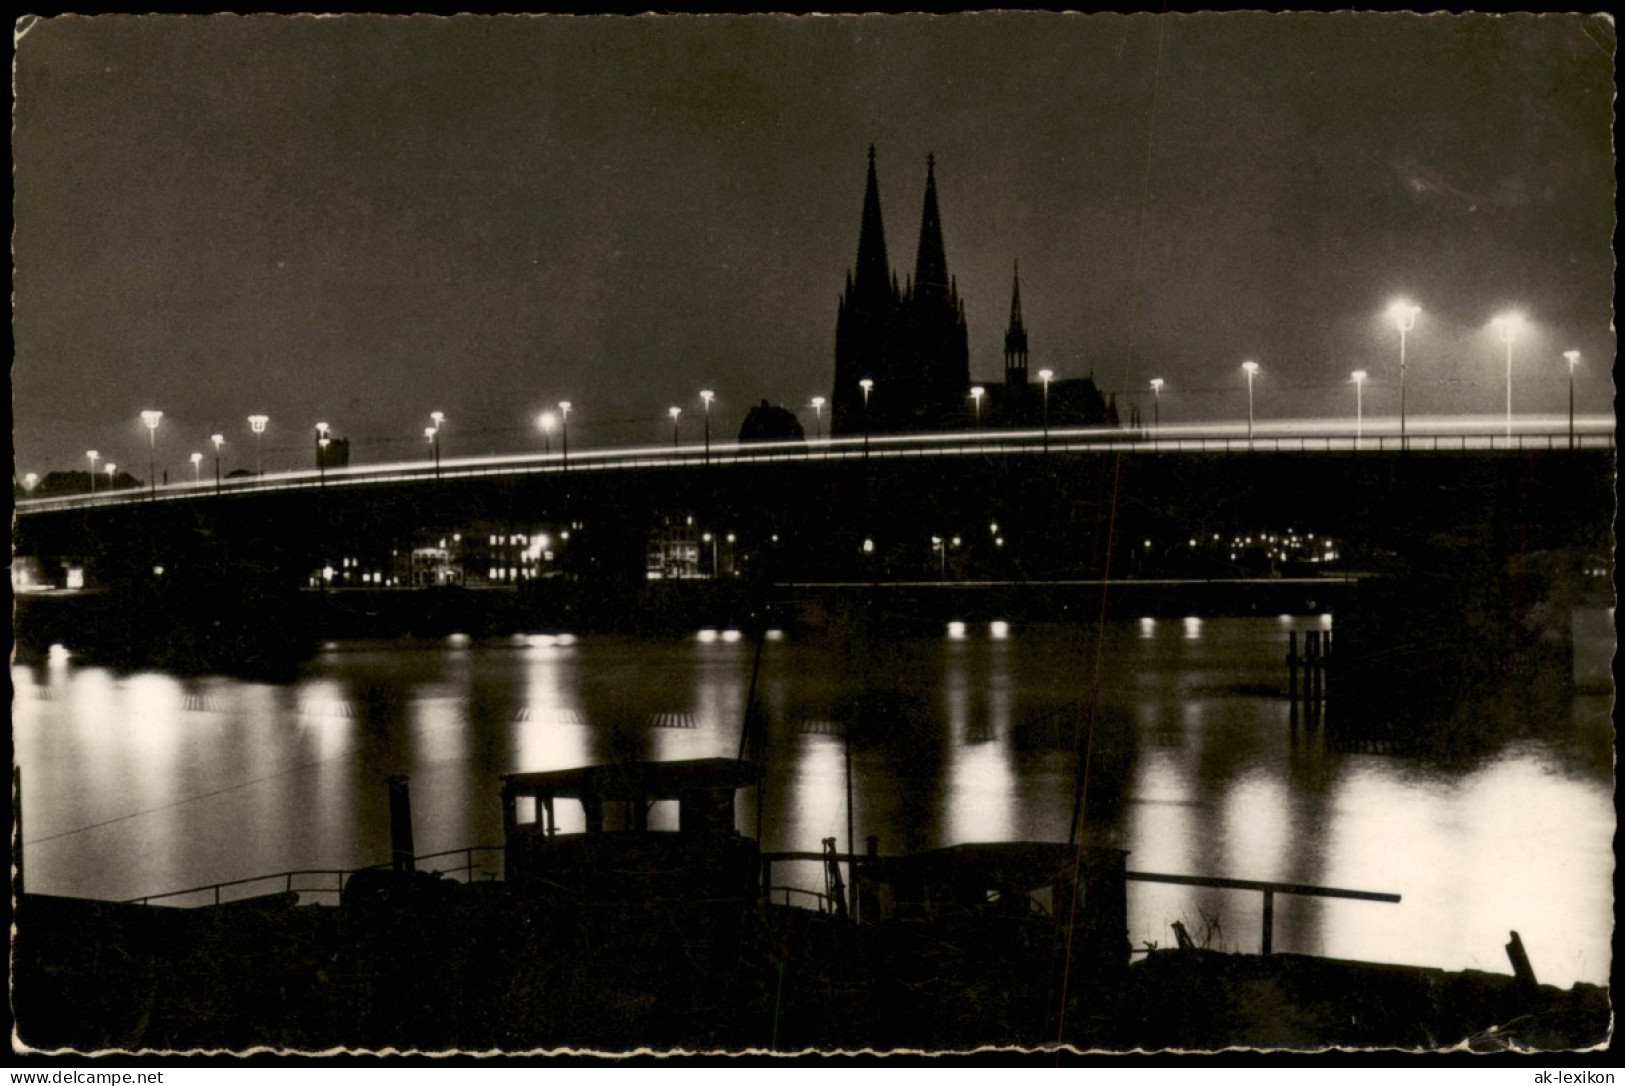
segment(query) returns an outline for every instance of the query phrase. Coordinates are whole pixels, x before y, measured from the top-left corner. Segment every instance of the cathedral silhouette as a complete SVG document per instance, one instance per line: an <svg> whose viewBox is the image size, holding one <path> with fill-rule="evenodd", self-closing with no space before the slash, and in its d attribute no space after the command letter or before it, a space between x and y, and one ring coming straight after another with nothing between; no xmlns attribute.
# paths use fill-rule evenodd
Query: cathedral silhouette
<svg viewBox="0 0 1625 1086"><path fill-rule="evenodd" d="M1021 314L1019 268L1014 279L1010 324L1005 337L1005 378L1003 386L989 385L973 400L964 303L947 268L936 185L934 156L928 155L925 193L914 273L900 285L888 259L873 149L870 145L856 268L848 273L837 314L835 383L831 397L833 434L914 432L985 426L1040 426L1047 422L1053 426L1118 425L1115 404L1106 402L1090 378L1052 380L1035 385L1029 380L1027 337Z"/></svg>

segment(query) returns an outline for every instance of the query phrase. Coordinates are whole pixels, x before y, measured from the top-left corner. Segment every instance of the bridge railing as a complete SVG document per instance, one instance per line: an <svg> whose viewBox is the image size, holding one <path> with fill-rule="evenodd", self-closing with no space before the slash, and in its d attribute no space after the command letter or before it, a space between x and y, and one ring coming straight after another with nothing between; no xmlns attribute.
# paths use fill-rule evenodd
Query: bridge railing
<svg viewBox="0 0 1625 1086"><path fill-rule="evenodd" d="M320 471L302 470L255 477L177 483L99 493L19 499L17 514L284 491L303 491L486 477L777 463L884 460L955 456L1038 456L1061 453L1208 454L1364 454L1518 452L1614 449L1613 430L1515 432L1445 431L1400 437L1394 434L1203 434L1094 429L1090 430L1004 431L825 438L805 442L717 443L708 450L697 446L581 451L564 458L561 454L527 454L445 460L438 467L430 462L357 466Z"/></svg>

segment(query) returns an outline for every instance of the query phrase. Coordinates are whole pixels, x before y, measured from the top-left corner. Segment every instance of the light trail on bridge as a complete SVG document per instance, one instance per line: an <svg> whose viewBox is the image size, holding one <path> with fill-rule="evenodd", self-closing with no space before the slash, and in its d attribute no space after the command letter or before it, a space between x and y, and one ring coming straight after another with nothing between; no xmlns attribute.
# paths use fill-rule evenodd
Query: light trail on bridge
<svg viewBox="0 0 1625 1086"><path fill-rule="evenodd" d="M1327 418L1256 422L1250 437L1245 423L1169 424L1152 429L1092 428L958 431L946 433L862 435L778 442L712 442L710 448L651 445L570 451L567 460L562 453L539 452L433 459L282 472L256 477L178 482L94 494L18 499L18 516L72 509L267 493L523 475L558 475L673 468L717 468L746 465L981 456L1036 456L1083 453L1219 455L1364 453L1397 455L1401 450L1398 417L1365 418L1357 435L1355 419ZM1412 453L1568 451L1571 433L1566 415L1518 417L1509 437L1503 416L1433 416L1407 419L1406 449ZM1606 449L1614 447L1614 417L1597 413L1574 419L1573 441L1575 449Z"/></svg>

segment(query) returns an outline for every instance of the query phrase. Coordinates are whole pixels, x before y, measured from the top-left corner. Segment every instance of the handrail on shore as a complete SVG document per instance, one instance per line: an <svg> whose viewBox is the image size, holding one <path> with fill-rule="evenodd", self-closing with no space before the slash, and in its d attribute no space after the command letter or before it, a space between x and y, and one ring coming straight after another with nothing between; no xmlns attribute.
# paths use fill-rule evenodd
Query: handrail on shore
<svg viewBox="0 0 1625 1086"><path fill-rule="evenodd" d="M1276 893L1392 903L1401 902L1401 896L1397 894L1268 881L1248 880L1206 876L1191 876L1146 872L1126 871L1126 880L1260 892L1263 896L1261 955L1272 954L1273 934L1274 898Z"/></svg>

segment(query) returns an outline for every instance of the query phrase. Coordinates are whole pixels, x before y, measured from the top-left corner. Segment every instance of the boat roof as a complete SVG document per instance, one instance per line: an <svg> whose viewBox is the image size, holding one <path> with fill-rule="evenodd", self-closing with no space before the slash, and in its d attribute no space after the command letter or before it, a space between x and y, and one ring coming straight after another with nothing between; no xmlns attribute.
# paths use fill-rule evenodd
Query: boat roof
<svg viewBox="0 0 1625 1086"><path fill-rule="evenodd" d="M504 794L550 795L556 798L594 797L609 801L637 799L675 799L686 793L702 790L737 789L757 783L763 776L762 766L754 762L723 758L708 758L676 761L611 763L552 771L506 774L502 778Z"/></svg>

